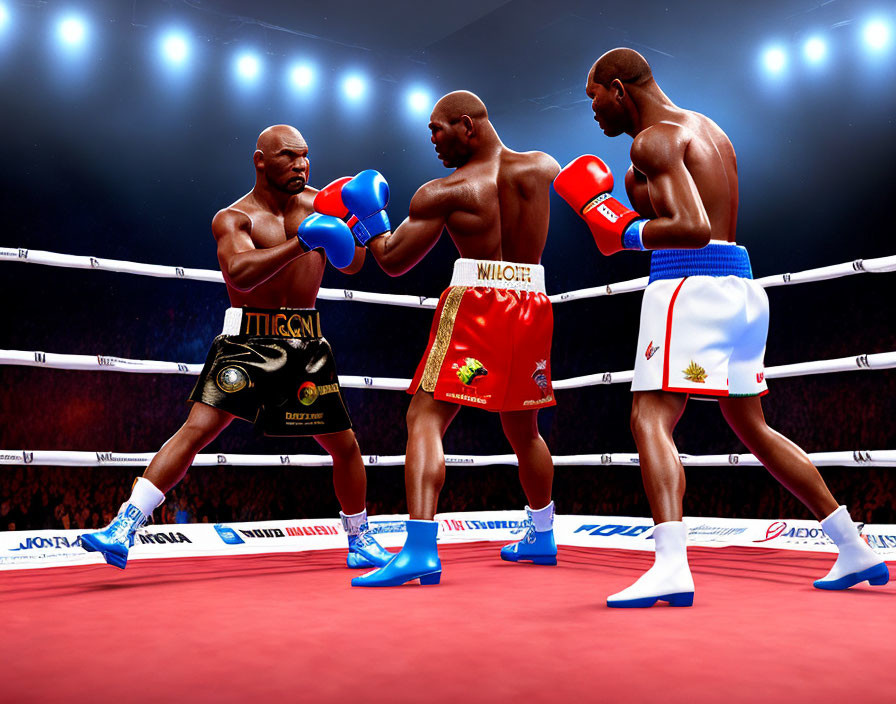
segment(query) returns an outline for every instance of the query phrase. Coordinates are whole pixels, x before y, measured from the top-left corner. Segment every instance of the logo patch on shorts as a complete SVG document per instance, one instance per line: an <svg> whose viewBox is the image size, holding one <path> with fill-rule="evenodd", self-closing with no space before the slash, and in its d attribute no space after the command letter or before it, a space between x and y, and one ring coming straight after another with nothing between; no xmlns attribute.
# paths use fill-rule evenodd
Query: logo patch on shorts
<svg viewBox="0 0 896 704"><path fill-rule="evenodd" d="M706 381L707 373L704 368L692 360L691 361L687 368L683 370L684 378L688 381L695 383L705 383Z"/></svg>
<svg viewBox="0 0 896 704"><path fill-rule="evenodd" d="M757 383L762 383L764 379L764 372L761 372L756 374L756 379Z"/></svg>
<svg viewBox="0 0 896 704"><path fill-rule="evenodd" d="M238 367L232 366L228 366L221 370L217 375L215 380L218 387L226 393L235 393L245 388L250 384L248 376L244 370Z"/></svg>
<svg viewBox="0 0 896 704"><path fill-rule="evenodd" d="M478 377L487 375L488 371L480 361L474 358L468 357L460 362L454 364L453 367L456 371L457 376L462 383L466 385L471 385L474 380Z"/></svg>
<svg viewBox="0 0 896 704"><path fill-rule="evenodd" d="M654 346L652 339L648 345L645 351L645 356L647 360L650 360L660 348L660 346Z"/></svg>
<svg viewBox="0 0 896 704"><path fill-rule="evenodd" d="M536 363L535 370L531 376L541 391L544 398L548 393L548 381L546 372L547 360L541 360Z"/></svg>
<svg viewBox="0 0 896 704"><path fill-rule="evenodd" d="M319 393L317 385L310 381L306 381L299 387L297 395L300 403L306 406L310 406L317 400Z"/></svg>

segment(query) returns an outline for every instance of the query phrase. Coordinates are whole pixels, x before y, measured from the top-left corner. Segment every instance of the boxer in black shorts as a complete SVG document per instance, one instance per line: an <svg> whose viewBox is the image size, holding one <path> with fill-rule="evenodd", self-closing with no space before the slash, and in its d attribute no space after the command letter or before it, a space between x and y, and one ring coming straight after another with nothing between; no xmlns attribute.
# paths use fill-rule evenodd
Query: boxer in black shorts
<svg viewBox="0 0 896 704"><path fill-rule="evenodd" d="M203 403L255 424L268 436L312 435L333 433L350 429L351 422L343 401L331 348L321 334L319 313L312 309L276 309L230 308L226 316L224 333L214 340L203 369L190 397L190 401Z"/></svg>
<svg viewBox="0 0 896 704"><path fill-rule="evenodd" d="M100 552L108 563L123 569L136 531L186 473L196 455L236 418L257 422L267 435L311 435L332 456L334 487L342 509L340 513L349 542L348 567L382 566L393 556L377 544L368 529L366 507L366 471L341 395L331 350L321 334L319 317L314 307L327 259L345 273L356 273L364 262L364 248L355 248L352 233L341 219L314 212L317 190L306 186L308 175L308 147L302 135L292 127L278 124L260 133L253 158L257 178L253 190L214 216L212 230L231 305L226 314L223 333L214 341L201 376L189 400L193 402L186 423L159 449L143 476L136 479L131 494L112 523L103 530L80 536L85 550Z"/></svg>

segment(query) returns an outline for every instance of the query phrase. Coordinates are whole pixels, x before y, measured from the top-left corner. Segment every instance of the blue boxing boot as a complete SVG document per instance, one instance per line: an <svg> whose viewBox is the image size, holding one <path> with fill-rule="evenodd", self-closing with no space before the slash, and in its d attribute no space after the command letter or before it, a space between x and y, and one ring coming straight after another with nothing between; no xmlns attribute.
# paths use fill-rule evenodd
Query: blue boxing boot
<svg viewBox="0 0 896 704"><path fill-rule="evenodd" d="M441 574L441 565L437 550L438 523L434 521L420 520L410 520L406 522L407 530L407 539L401 551L384 567L352 579L352 586L371 587L381 587L398 586L418 578L421 585L434 585L439 583Z"/></svg>
<svg viewBox="0 0 896 704"><path fill-rule="evenodd" d="M369 529L367 513L366 509L360 513L347 515L340 511L340 517L347 536L349 549L347 557L347 567L354 569L377 567L385 566L395 555L383 548L375 539Z"/></svg>
<svg viewBox="0 0 896 704"><path fill-rule="evenodd" d="M829 572L825 577L814 582L815 588L827 590L843 590L865 581L872 585L878 586L887 584L889 580L889 572L886 564L861 537L845 506L841 505L827 517L821 521L821 526L828 537L837 545L839 552L837 559Z"/></svg>
<svg viewBox="0 0 896 704"><path fill-rule="evenodd" d="M557 548L553 532L554 504L552 500L546 507L535 511L526 505L527 520L521 527L527 531L520 541L504 546L501 550L501 560L515 562L526 561L541 565L557 565Z"/></svg>
<svg viewBox="0 0 896 704"><path fill-rule="evenodd" d="M129 550L134 545L136 531L144 525L152 513L164 500L164 494L145 477L138 477L135 481L129 498L121 507L117 515L109 525L101 531L80 535L81 547L88 552L98 552L102 554L107 563L120 569L124 569L127 562Z"/></svg>
<svg viewBox="0 0 896 704"><path fill-rule="evenodd" d="M138 507L130 503L124 503L120 509L118 514L107 527L100 531L81 535L81 547L88 552L100 552L107 563L120 569L125 569L128 557L129 549L134 545L136 531L146 524L147 517Z"/></svg>

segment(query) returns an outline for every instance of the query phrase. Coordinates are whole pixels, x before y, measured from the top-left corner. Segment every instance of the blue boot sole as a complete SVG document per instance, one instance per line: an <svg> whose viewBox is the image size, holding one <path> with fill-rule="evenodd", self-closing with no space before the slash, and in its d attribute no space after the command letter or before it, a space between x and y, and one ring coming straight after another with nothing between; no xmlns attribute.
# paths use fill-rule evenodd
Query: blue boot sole
<svg viewBox="0 0 896 704"><path fill-rule="evenodd" d="M607 601L607 606L611 608L647 608L652 606L659 600L668 602L670 606L677 607L689 607L693 605L694 592L683 592L681 593L669 594L659 596L625 600L618 600L613 602Z"/></svg>
<svg viewBox="0 0 896 704"><path fill-rule="evenodd" d="M858 572L849 574L836 580L817 580L812 584L816 588L824 590L843 590L865 581L874 586L881 586L889 583L889 571L887 566L884 561L865 570Z"/></svg>
<svg viewBox="0 0 896 704"><path fill-rule="evenodd" d="M122 556L106 549L102 544L95 542L91 535L86 534L81 536L81 544L83 549L88 552L99 552L108 564L119 569L125 569L127 562L127 556Z"/></svg>

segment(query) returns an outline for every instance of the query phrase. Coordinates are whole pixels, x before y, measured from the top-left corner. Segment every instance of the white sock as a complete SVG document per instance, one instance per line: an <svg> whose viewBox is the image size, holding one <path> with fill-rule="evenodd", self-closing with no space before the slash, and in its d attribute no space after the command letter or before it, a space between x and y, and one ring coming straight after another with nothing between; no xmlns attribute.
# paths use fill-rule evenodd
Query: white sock
<svg viewBox="0 0 896 704"><path fill-rule="evenodd" d="M654 528L653 536L655 543L655 561L653 566L630 587L608 598L608 602L660 596L694 591L694 583L688 566L686 549L687 535L687 528L682 521L660 523Z"/></svg>
<svg viewBox="0 0 896 704"><path fill-rule="evenodd" d="M353 536L359 534L363 525L367 522L368 518L366 508L361 512L348 515L340 511L340 517L342 521L343 527L347 535Z"/></svg>
<svg viewBox="0 0 896 704"><path fill-rule="evenodd" d="M536 532L546 532L552 530L554 519L554 503L552 500L548 505L543 508L536 510L526 506L526 510L533 523Z"/></svg>
<svg viewBox="0 0 896 704"><path fill-rule="evenodd" d="M131 495L127 502L134 505L148 518L155 509L164 502L165 495L147 479L141 476L136 479L132 489Z"/></svg>
<svg viewBox="0 0 896 704"><path fill-rule="evenodd" d="M845 506L842 505L820 522L824 531L828 536L838 547L839 554L837 559L830 571L822 580L836 580L846 575L867 569L883 561L868 545L861 537Z"/></svg>

